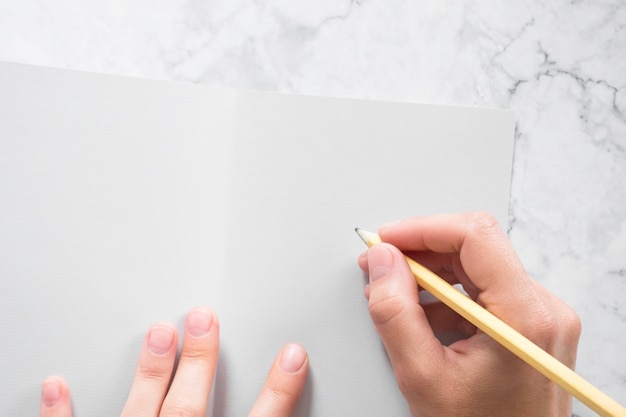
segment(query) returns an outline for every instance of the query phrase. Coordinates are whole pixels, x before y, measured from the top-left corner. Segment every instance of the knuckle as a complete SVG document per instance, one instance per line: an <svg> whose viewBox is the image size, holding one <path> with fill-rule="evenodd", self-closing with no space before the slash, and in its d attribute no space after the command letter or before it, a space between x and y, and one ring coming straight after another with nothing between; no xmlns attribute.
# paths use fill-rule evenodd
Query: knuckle
<svg viewBox="0 0 626 417"><path fill-rule="evenodd" d="M207 346L197 346L199 347L188 348L183 348L181 355L181 360L196 361L204 362L210 360L214 355L210 348Z"/></svg>
<svg viewBox="0 0 626 417"><path fill-rule="evenodd" d="M559 321L557 318L546 312L547 313L540 314L536 319L534 323L534 330L535 336L538 340L546 342L554 338L558 331L559 327Z"/></svg>
<svg viewBox="0 0 626 417"><path fill-rule="evenodd" d="M164 405L159 416L160 417L202 417L202 411L188 404L180 402L182 403L178 403L169 405Z"/></svg>
<svg viewBox="0 0 626 417"><path fill-rule="evenodd" d="M401 370L396 373L397 385L400 391L404 396L408 398L414 396L418 388L418 381L415 380L409 372L405 372Z"/></svg>
<svg viewBox="0 0 626 417"><path fill-rule="evenodd" d="M481 242L488 241L492 243L500 242L503 233L496 218L491 213L485 212L471 212L466 215L465 222L465 235L464 239L465 243L474 242Z"/></svg>
<svg viewBox="0 0 626 417"><path fill-rule="evenodd" d="M526 332L534 339L538 342L545 345L556 339L560 328L560 315L553 309L552 298L551 294L548 301L541 297L534 300L530 305L528 317L530 319L526 321L524 327Z"/></svg>
<svg viewBox="0 0 626 417"><path fill-rule="evenodd" d="M582 323L580 318L574 310L568 306L568 307L564 309L563 316L563 327L565 335L572 340L576 341L579 339L582 332Z"/></svg>
<svg viewBox="0 0 626 417"><path fill-rule="evenodd" d="M269 402L277 406L281 404L294 404L298 401L299 397L298 393L290 390L284 387L277 387L271 386L267 388L267 397Z"/></svg>
<svg viewBox="0 0 626 417"><path fill-rule="evenodd" d="M375 302L370 302L368 307L372 320L376 327L383 327L394 320L396 318L401 316L407 307L405 304L404 298L398 295L394 295Z"/></svg>
<svg viewBox="0 0 626 417"><path fill-rule="evenodd" d="M469 213L467 220L468 228L469 230L482 232L491 230L495 229L499 229L499 225L497 219L491 213L479 211L475 212Z"/></svg>
<svg viewBox="0 0 626 417"><path fill-rule="evenodd" d="M183 360L204 362L210 359L212 355L208 350L204 349L185 349L180 354L180 359Z"/></svg>
<svg viewBox="0 0 626 417"><path fill-rule="evenodd" d="M398 388L405 398L410 399L416 399L426 392L434 392L443 387L454 387L454 379L441 378L445 372L439 367L432 367L422 363L418 366L411 366L399 367L394 369Z"/></svg>
<svg viewBox="0 0 626 417"><path fill-rule="evenodd" d="M551 348L555 343L566 342L571 344L577 342L582 331L582 325L579 317L574 310L562 303L557 310L553 310L546 307L539 309L534 314L535 318L532 323L532 330L533 338L543 346Z"/></svg>
<svg viewBox="0 0 626 417"><path fill-rule="evenodd" d="M146 365L139 368L138 373L138 377L142 380L148 383L160 384L169 383L170 376L170 372L162 367Z"/></svg>

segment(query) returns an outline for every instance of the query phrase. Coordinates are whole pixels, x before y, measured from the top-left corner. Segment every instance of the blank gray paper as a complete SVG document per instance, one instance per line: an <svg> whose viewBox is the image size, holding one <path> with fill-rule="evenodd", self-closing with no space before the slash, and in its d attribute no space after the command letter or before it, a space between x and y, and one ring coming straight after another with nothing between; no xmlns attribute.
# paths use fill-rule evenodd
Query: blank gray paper
<svg viewBox="0 0 626 417"><path fill-rule="evenodd" d="M382 223L410 216L452 211L489 210L506 226L513 146L514 117L510 111L296 96L214 89L203 86L143 80L11 64L0 64L0 321L4 337L0 339L1 366L0 415L38 415L40 382L49 374L62 374L70 384L76 416L113 416L122 411L144 334L151 323L165 319L181 325L186 311L196 305L210 305L220 314L222 349L215 389L215 416L246 416L261 386L273 358L284 343L299 342L309 350L311 371L298 417L409 415L380 341L371 324L363 294L364 279L355 259L365 248L353 232L355 225L374 230Z"/></svg>

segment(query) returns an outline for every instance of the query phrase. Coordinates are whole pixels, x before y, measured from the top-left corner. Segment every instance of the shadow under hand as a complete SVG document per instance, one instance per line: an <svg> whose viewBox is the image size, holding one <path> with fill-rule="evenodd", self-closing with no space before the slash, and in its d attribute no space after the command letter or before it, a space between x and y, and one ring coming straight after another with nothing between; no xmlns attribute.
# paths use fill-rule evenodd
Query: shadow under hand
<svg viewBox="0 0 626 417"><path fill-rule="evenodd" d="M212 387L206 414L207 417L220 416L224 416L226 413L226 404L228 404L228 383L227 376L228 372L227 359L227 353L221 350L219 357L215 376Z"/></svg>
<svg viewBox="0 0 626 417"><path fill-rule="evenodd" d="M293 417L308 417L312 415L313 395L313 371L310 367L309 370L306 382L299 402L294 412Z"/></svg>

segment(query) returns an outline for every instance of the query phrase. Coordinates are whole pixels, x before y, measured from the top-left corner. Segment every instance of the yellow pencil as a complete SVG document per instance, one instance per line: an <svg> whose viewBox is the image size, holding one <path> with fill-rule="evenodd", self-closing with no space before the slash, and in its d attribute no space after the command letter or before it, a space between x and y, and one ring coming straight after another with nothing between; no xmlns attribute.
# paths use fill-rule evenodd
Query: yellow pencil
<svg viewBox="0 0 626 417"><path fill-rule="evenodd" d="M407 262L420 288L426 290L438 299L531 366L603 417L626 417L626 409L614 400L535 344L434 273L407 256ZM356 231L362 240L370 247L381 242L380 237L376 234L357 228Z"/></svg>

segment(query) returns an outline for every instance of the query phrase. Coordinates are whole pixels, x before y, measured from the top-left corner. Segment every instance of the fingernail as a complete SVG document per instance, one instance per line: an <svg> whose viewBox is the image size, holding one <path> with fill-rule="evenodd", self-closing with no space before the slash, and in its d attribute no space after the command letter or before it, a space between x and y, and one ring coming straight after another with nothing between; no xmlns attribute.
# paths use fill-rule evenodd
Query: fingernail
<svg viewBox="0 0 626 417"><path fill-rule="evenodd" d="M211 312L204 309L197 308L191 311L188 315L188 322L187 326L189 334L195 337L201 337L207 335L211 327L213 319L213 316Z"/></svg>
<svg viewBox="0 0 626 417"><path fill-rule="evenodd" d="M294 373L301 369L305 362L307 355L305 350L300 346L296 344L290 344L282 353L279 361L279 365L282 370L289 373Z"/></svg>
<svg viewBox="0 0 626 417"><path fill-rule="evenodd" d="M151 353L158 355L162 355L166 353L171 349L174 339L174 333L172 329L166 327L158 326L153 326L150 330L148 341L148 346Z"/></svg>
<svg viewBox="0 0 626 417"><path fill-rule="evenodd" d="M61 394L61 384L59 380L53 379L46 379L42 385L42 390L41 395L43 404L48 407L51 407L57 404L60 398Z"/></svg>
<svg viewBox="0 0 626 417"><path fill-rule="evenodd" d="M393 268L393 254L383 245L378 244L372 247L368 254L370 284L382 278L389 276Z"/></svg>
<svg viewBox="0 0 626 417"><path fill-rule="evenodd" d="M358 258L358 264L361 265L366 265L367 261L367 251L361 253Z"/></svg>

